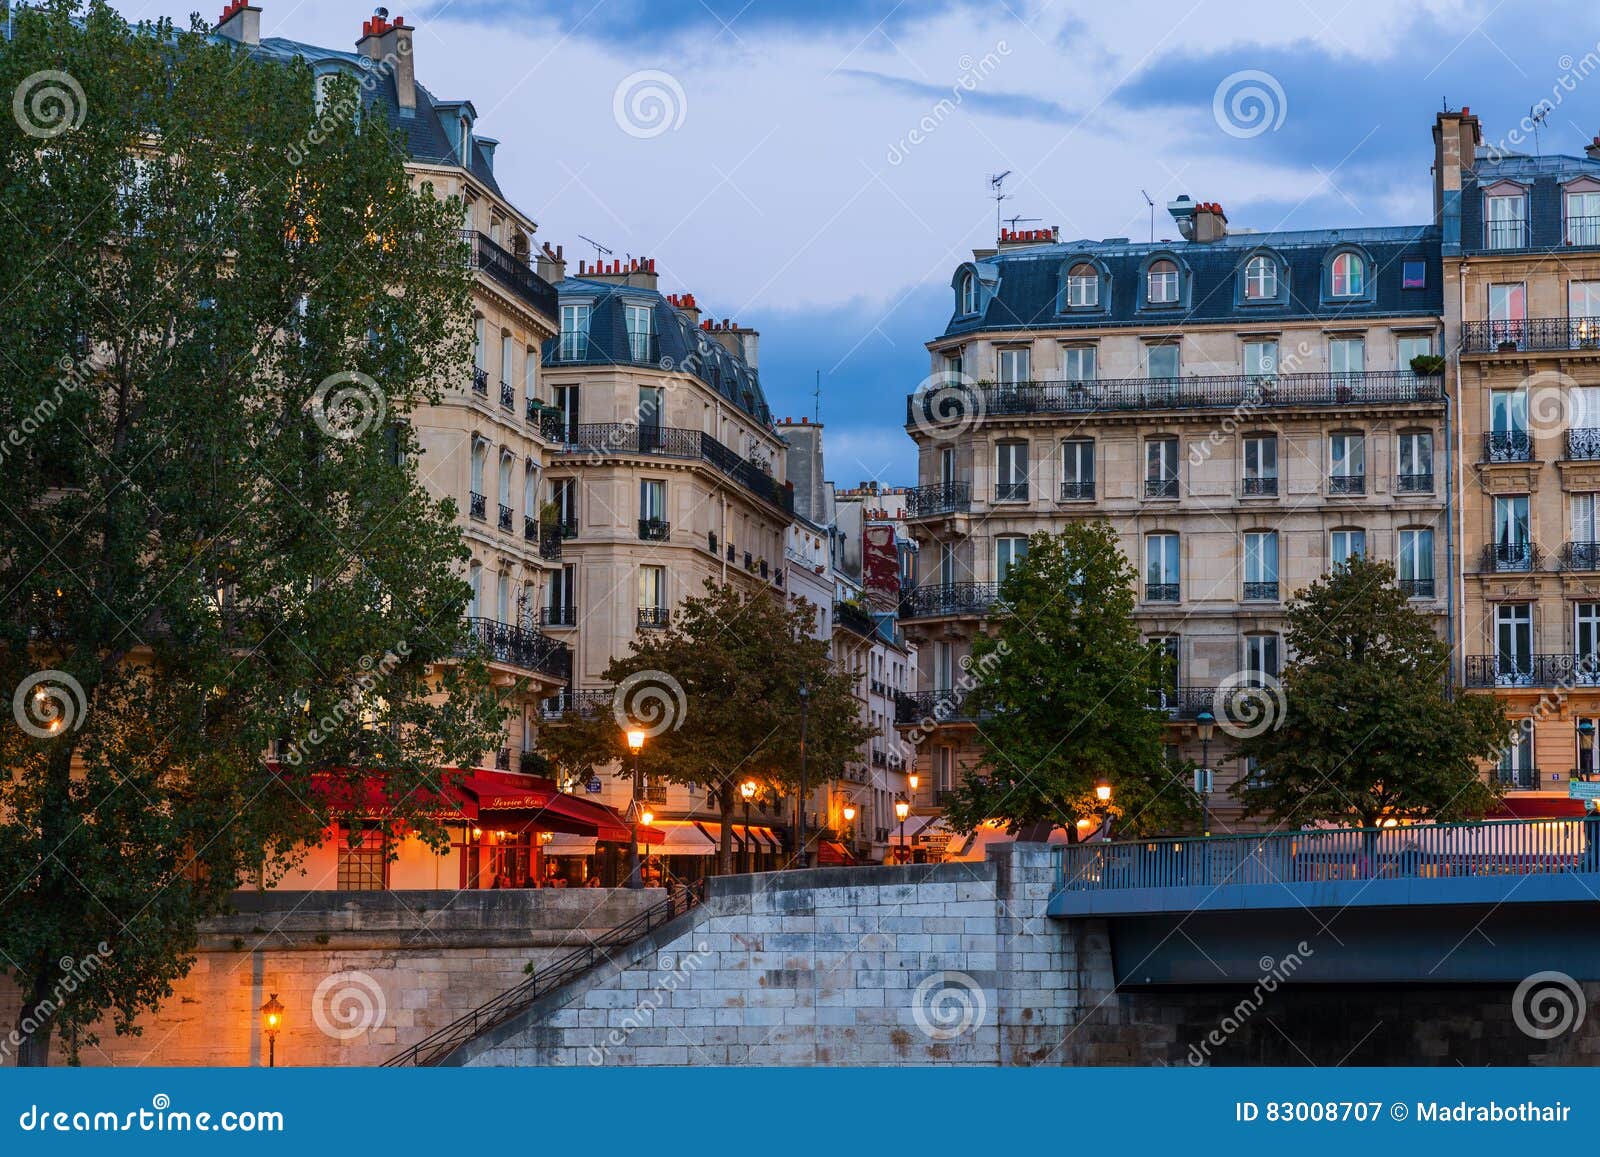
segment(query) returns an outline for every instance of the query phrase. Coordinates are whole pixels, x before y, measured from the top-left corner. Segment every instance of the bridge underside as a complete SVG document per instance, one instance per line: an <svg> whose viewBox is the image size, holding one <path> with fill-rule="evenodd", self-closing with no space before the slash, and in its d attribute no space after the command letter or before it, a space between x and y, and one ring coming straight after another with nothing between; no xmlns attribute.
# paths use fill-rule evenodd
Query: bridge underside
<svg viewBox="0 0 1600 1157"><path fill-rule="evenodd" d="M1579 981L1600 981L1600 905L1591 898L1585 902L1475 903L1406 907L1285 908L1217 910L1107 916L1114 977L1118 989L1170 986L1253 985L1269 974L1288 984L1426 984L1517 983L1536 972L1560 971Z"/></svg>

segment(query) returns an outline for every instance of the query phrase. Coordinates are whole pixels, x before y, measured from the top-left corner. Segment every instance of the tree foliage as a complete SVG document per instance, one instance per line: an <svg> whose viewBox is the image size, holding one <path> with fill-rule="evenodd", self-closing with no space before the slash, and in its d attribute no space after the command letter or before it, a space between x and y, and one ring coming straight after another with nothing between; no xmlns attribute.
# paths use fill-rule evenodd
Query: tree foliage
<svg viewBox="0 0 1600 1157"><path fill-rule="evenodd" d="M593 752L596 761L615 761L618 776L631 776L633 764L621 723L631 720L649 735L639 759L642 775L704 791L722 816L721 868L731 870L731 827L742 781L754 779L766 795L791 795L800 785L801 686L807 691L805 751L808 783L812 789L841 774L847 762L857 758L871 730L860 722L853 677L833 664L827 642L813 637L814 610L802 602L786 604L766 590L748 591L707 581L705 595L686 598L674 611L670 629L640 633L628 653L611 661L605 678L617 687L617 718L608 712L568 723L558 749L569 763L578 749Z"/></svg>
<svg viewBox="0 0 1600 1157"><path fill-rule="evenodd" d="M965 702L979 716L980 763L963 777L946 806L946 817L959 830L968 832L986 821L1003 821L1009 831L1043 834L1060 825L1075 839L1079 821L1115 817L1119 827L1132 832L1169 831L1193 813L1196 800L1181 768L1168 764L1162 740L1165 715L1151 708L1151 690L1159 675L1160 652L1141 637L1134 617L1134 573L1108 521L1076 521L1056 534L1038 533L1029 538L1026 556L1011 567L1000 587L1000 606L989 631L974 638L969 675L974 684ZM1099 801L1095 788L1101 780L1112 785L1111 802Z"/></svg>
<svg viewBox="0 0 1600 1157"><path fill-rule="evenodd" d="M1386 820L1426 819L1447 820L1482 815L1497 799L1480 768L1504 746L1510 729L1498 701L1488 696L1450 696L1449 650L1429 618L1410 606L1388 563L1356 557L1298 594L1287 607L1289 663L1282 679L1283 711L1267 703L1274 723L1239 741L1238 756L1257 760L1258 775L1239 777L1232 790L1249 814L1296 826L1317 821L1372 827Z"/></svg>
<svg viewBox="0 0 1600 1157"><path fill-rule="evenodd" d="M0 90L14 94L53 73L72 110L61 132L19 116L0 117L0 283L5 286L0 405L0 685L17 714L0 732L0 966L24 991L25 1062L42 1063L54 1028L74 1047L108 1011L120 1032L167 995L192 961L199 919L218 912L241 881L272 878L341 816L366 810L365 768L382 767L386 827L443 838L433 812L442 768L472 764L498 741L504 714L479 663L437 665L463 648L464 550L448 503L432 501L418 482L409 413L468 363L471 311L455 207L412 185L382 117L359 117L356 81L334 83L319 119L306 66L265 63L166 24L130 28L103 3L56 2L16 12L14 39L0 47ZM63 996L58 961L100 956L101 965ZM276 765L263 760L274 740L287 745Z"/></svg>

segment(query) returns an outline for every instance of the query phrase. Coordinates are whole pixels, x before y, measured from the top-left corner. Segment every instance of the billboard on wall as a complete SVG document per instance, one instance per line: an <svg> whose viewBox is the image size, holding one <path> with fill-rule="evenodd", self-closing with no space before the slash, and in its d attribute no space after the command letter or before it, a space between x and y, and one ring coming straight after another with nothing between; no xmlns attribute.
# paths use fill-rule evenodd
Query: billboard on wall
<svg viewBox="0 0 1600 1157"><path fill-rule="evenodd" d="M900 561L896 544L894 527L887 525L867 525L863 533L863 581L867 591L898 599L900 587Z"/></svg>

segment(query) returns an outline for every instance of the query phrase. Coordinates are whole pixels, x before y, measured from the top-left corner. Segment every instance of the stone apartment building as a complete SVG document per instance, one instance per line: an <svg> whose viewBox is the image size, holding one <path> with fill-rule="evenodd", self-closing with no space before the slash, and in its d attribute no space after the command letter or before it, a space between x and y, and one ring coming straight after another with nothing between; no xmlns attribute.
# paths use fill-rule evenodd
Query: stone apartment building
<svg viewBox="0 0 1600 1157"><path fill-rule="evenodd" d="M1445 264L1445 313L1453 344L1454 395L1459 420L1461 573L1459 677L1466 688L1498 695L1517 726L1495 772L1519 814L1555 814L1572 778L1594 777L1596 725L1600 723L1600 392L1600 137L1579 156L1526 156L1485 143L1479 119L1466 108L1439 114L1435 124L1434 190Z"/></svg>
<svg viewBox="0 0 1600 1157"><path fill-rule="evenodd" d="M1450 630L1448 485L1452 437L1442 375L1414 373L1413 358L1441 353L1444 283L1437 226L1255 233L1231 230L1221 206L1183 198L1168 205L1179 236L1149 244L1122 239L1062 241L1055 230L1008 233L953 272L951 319L929 345L932 373L908 402L907 428L918 447L918 484L906 497L906 521L918 545L916 583L902 598L901 622L919 652L918 691L901 699L898 726L916 745L918 821L936 832L941 796L975 763L975 723L961 707L972 676L962 666L996 599L998 584L1032 533L1086 518L1109 518L1138 574L1138 622L1171 655L1171 674L1130 680L1129 692L1166 714L1172 755L1202 762L1195 718L1255 686L1271 696L1284 656L1284 601L1338 562L1359 551L1393 561L1415 604ZM1225 788L1244 770L1228 759L1230 740L1219 727L1210 746L1212 831L1227 832L1239 818Z"/></svg>

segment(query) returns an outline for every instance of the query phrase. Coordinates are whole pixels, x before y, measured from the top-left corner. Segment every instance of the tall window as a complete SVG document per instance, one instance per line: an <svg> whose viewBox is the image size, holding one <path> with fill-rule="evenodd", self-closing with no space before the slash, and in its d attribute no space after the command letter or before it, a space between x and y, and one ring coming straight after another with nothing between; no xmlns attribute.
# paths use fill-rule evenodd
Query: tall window
<svg viewBox="0 0 1600 1157"><path fill-rule="evenodd" d="M960 310L963 315L971 315L977 313L977 285L975 276L970 271L962 275L960 283Z"/></svg>
<svg viewBox="0 0 1600 1157"><path fill-rule="evenodd" d="M665 607L665 594L666 568L655 565L640 566L639 577L639 604L640 609L659 610Z"/></svg>
<svg viewBox="0 0 1600 1157"><path fill-rule="evenodd" d="M509 572L501 571L497 577L496 590L496 621L503 624L511 623L512 599L512 580Z"/></svg>
<svg viewBox="0 0 1600 1157"><path fill-rule="evenodd" d="M941 484L949 485L957 481L956 455L953 447L943 447L939 453L939 477Z"/></svg>
<svg viewBox="0 0 1600 1157"><path fill-rule="evenodd" d="M1529 497L1525 495L1499 495L1494 498L1494 533L1493 560L1495 570L1531 570L1532 557L1529 511Z"/></svg>
<svg viewBox="0 0 1600 1157"><path fill-rule="evenodd" d="M511 334L503 331L501 339L500 358L500 382L507 390L511 387L513 380L513 340Z"/></svg>
<svg viewBox="0 0 1600 1157"><path fill-rule="evenodd" d="M1175 342L1147 345L1147 377L1155 379L1167 379L1179 377L1179 346Z"/></svg>
<svg viewBox="0 0 1600 1157"><path fill-rule="evenodd" d="M1145 536L1145 597L1147 601L1179 601L1179 535L1172 533L1152 533Z"/></svg>
<svg viewBox="0 0 1600 1157"><path fill-rule="evenodd" d="M524 464L524 482L522 500L525 519L537 520L539 513L540 469L531 459Z"/></svg>
<svg viewBox="0 0 1600 1157"><path fill-rule="evenodd" d="M1278 567L1278 536L1276 531L1250 531L1244 535L1244 582L1243 597L1248 600L1276 600L1279 596Z"/></svg>
<svg viewBox="0 0 1600 1157"><path fill-rule="evenodd" d="M1096 348L1092 346L1070 346L1063 349L1063 372L1066 380L1076 382L1086 382L1096 380Z"/></svg>
<svg viewBox="0 0 1600 1157"><path fill-rule="evenodd" d="M1497 769L1498 778L1501 784L1507 787L1529 789L1537 786L1537 773L1534 761L1533 730L1531 718L1517 721L1502 751Z"/></svg>
<svg viewBox="0 0 1600 1157"><path fill-rule="evenodd" d="M485 482L488 448L488 444L480 439L475 439L472 446L470 481L471 516L480 519L485 518Z"/></svg>
<svg viewBox="0 0 1600 1157"><path fill-rule="evenodd" d="M1029 498L1028 477L1028 443L1019 441L1008 441L997 444L996 501L1025 501Z"/></svg>
<svg viewBox="0 0 1600 1157"><path fill-rule="evenodd" d="M501 528L510 530L513 512L512 502L515 458L510 452L502 452L499 462L498 473L498 484L499 524Z"/></svg>
<svg viewBox="0 0 1600 1157"><path fill-rule="evenodd" d="M1336 374L1358 374L1365 371L1365 342L1363 337L1337 337L1330 340L1330 370Z"/></svg>
<svg viewBox="0 0 1600 1157"><path fill-rule="evenodd" d="M1365 556L1365 537L1363 529L1341 528L1330 532L1330 569L1342 565L1354 557Z"/></svg>
<svg viewBox="0 0 1600 1157"><path fill-rule="evenodd" d="M1365 473L1364 434L1359 432L1341 432L1330 435L1330 492L1337 494L1359 494L1365 491Z"/></svg>
<svg viewBox="0 0 1600 1157"><path fill-rule="evenodd" d="M1062 499L1066 501L1092 499L1095 495L1095 464L1094 441L1087 439L1073 439L1064 442L1062 450Z"/></svg>
<svg viewBox="0 0 1600 1157"><path fill-rule="evenodd" d="M1181 637L1177 635L1150 636L1146 641L1153 646L1152 663L1152 687L1158 694L1157 704L1161 706L1168 706L1175 701L1177 689L1182 685L1181 672Z"/></svg>
<svg viewBox="0 0 1600 1157"><path fill-rule="evenodd" d="M538 399L537 384L537 376L539 361L539 352L531 346L525 349L524 372L524 399L529 402Z"/></svg>
<svg viewBox="0 0 1600 1157"><path fill-rule="evenodd" d="M959 568L955 544L943 541L940 545L937 563L939 585L947 586L954 585L958 580Z"/></svg>
<svg viewBox="0 0 1600 1157"><path fill-rule="evenodd" d="M649 306L637 305L627 305L625 312L625 324L629 342L630 356L634 362L647 362L654 361L652 311Z"/></svg>
<svg viewBox="0 0 1600 1157"><path fill-rule="evenodd" d="M486 372L486 326L485 319L481 316L476 316L474 320L474 370Z"/></svg>
<svg viewBox="0 0 1600 1157"><path fill-rule="evenodd" d="M934 648L932 676L934 690L948 690L954 687L954 673L956 666L954 649L949 642L935 642Z"/></svg>
<svg viewBox="0 0 1600 1157"><path fill-rule="evenodd" d="M1030 381L1030 351L1028 347L1001 348L998 352L997 379L1001 385L1016 385Z"/></svg>
<svg viewBox="0 0 1600 1157"><path fill-rule="evenodd" d="M1399 586L1410 598L1429 598L1434 597L1433 530L1424 528L1399 530L1396 569Z"/></svg>
<svg viewBox="0 0 1600 1157"><path fill-rule="evenodd" d="M482 618L483 603L482 598L482 568L480 563L473 561L469 566L469 582L470 594L468 610L468 618Z"/></svg>
<svg viewBox="0 0 1600 1157"><path fill-rule="evenodd" d="M1600 192L1568 192L1566 199L1566 240L1569 245L1593 246L1600 245Z"/></svg>
<svg viewBox="0 0 1600 1157"><path fill-rule="evenodd" d="M1525 461L1531 454L1528 413L1528 394L1525 388L1492 390L1490 394L1490 429L1487 454L1490 461Z"/></svg>
<svg viewBox="0 0 1600 1157"><path fill-rule="evenodd" d="M646 479L640 481L640 502L639 519L657 524L666 520L666 484L665 480Z"/></svg>
<svg viewBox="0 0 1600 1157"><path fill-rule="evenodd" d="M1365 263L1359 255L1347 252L1337 255L1332 262L1330 282L1330 294L1334 297L1360 297L1365 291Z"/></svg>
<svg viewBox="0 0 1600 1157"><path fill-rule="evenodd" d="M1246 341L1243 346L1243 369L1246 376L1255 377L1271 377L1277 375L1279 347L1278 342L1272 339Z"/></svg>
<svg viewBox="0 0 1600 1157"><path fill-rule="evenodd" d="M1243 474L1243 495L1248 496L1276 495L1278 491L1278 449L1276 435L1247 435L1242 442Z"/></svg>
<svg viewBox="0 0 1600 1157"><path fill-rule="evenodd" d="M1397 491L1401 493L1429 493L1433 488L1432 434L1427 431L1407 431L1398 435L1398 460Z"/></svg>
<svg viewBox="0 0 1600 1157"><path fill-rule="evenodd" d="M1179 487L1178 470L1178 439L1174 437L1151 438L1145 442L1146 469L1145 474L1145 491L1147 497L1171 498L1178 496Z"/></svg>
<svg viewBox="0 0 1600 1157"><path fill-rule="evenodd" d="M1250 259L1246 267L1245 284L1245 299L1250 300L1270 300L1278 297L1278 273L1277 264L1270 256L1258 255Z"/></svg>
<svg viewBox="0 0 1600 1157"><path fill-rule="evenodd" d="M575 625L575 611L576 569L573 564L567 564L549 576L546 587L546 598L545 621L552 625Z"/></svg>
<svg viewBox="0 0 1600 1157"><path fill-rule="evenodd" d="M1597 495L1593 493L1573 494L1570 500L1571 528L1571 540L1575 549L1579 547L1589 548L1585 553L1586 557L1573 559L1574 564L1579 564L1581 569L1595 569L1594 551L1600 540L1600 503L1596 502Z"/></svg>
<svg viewBox="0 0 1600 1157"><path fill-rule="evenodd" d="M580 409L581 385L560 385L555 387L555 404L562 417L563 423L568 432L568 438L572 437L571 433L580 421Z"/></svg>
<svg viewBox="0 0 1600 1157"><path fill-rule="evenodd" d="M1397 339L1397 368L1404 370L1410 368L1415 357L1433 354L1433 338L1431 334L1402 336Z"/></svg>
<svg viewBox="0 0 1600 1157"><path fill-rule="evenodd" d="M1280 645L1279 636L1275 634L1258 634L1245 636L1245 669L1249 685L1261 686L1277 680L1280 669Z"/></svg>
<svg viewBox="0 0 1600 1157"><path fill-rule="evenodd" d="M564 360L580 360L588 357L588 349L591 307L586 304L570 304L561 306L560 356Z"/></svg>
<svg viewBox="0 0 1600 1157"><path fill-rule="evenodd" d="M1098 306L1099 297L1099 276L1095 266L1085 263L1072 266L1067 279L1067 305L1072 308L1086 308Z"/></svg>
<svg viewBox="0 0 1600 1157"><path fill-rule="evenodd" d="M1179 270L1175 263L1169 260L1163 259L1151 264L1147 272L1147 302L1154 305L1178 303L1179 298Z"/></svg>
<svg viewBox="0 0 1600 1157"><path fill-rule="evenodd" d="M1495 606L1496 682L1502 685L1525 685L1532 681L1532 634L1531 605L1526 603L1503 603Z"/></svg>
<svg viewBox="0 0 1600 1157"><path fill-rule="evenodd" d="M1526 199L1520 192L1512 195L1498 195L1485 197L1486 248L1493 249L1522 248L1527 246Z"/></svg>
<svg viewBox="0 0 1600 1157"><path fill-rule="evenodd" d="M1506 342L1521 344L1525 339L1527 311L1526 302L1526 287L1521 283L1491 284L1488 291L1488 319L1490 323L1491 338L1496 346Z"/></svg>
<svg viewBox="0 0 1600 1157"><path fill-rule="evenodd" d="M1600 673L1600 603L1590 602L1574 603L1574 630L1575 656L1583 664L1583 669L1578 681L1593 684Z"/></svg>
<svg viewBox="0 0 1600 1157"><path fill-rule="evenodd" d="M1027 538L1023 536L1007 536L997 537L995 541L996 558L995 565L995 577L997 582L1003 582L1014 565L1027 555Z"/></svg>
<svg viewBox="0 0 1600 1157"><path fill-rule="evenodd" d="M1578 332L1580 339L1600 338L1600 332L1596 328L1596 323L1600 316L1600 281L1574 281L1568 283L1568 317L1589 324ZM1600 245L1600 238L1596 239L1592 244Z"/></svg>
<svg viewBox="0 0 1600 1157"><path fill-rule="evenodd" d="M558 511L558 520L563 524L563 537L576 537L579 519L577 479L564 477L551 480L551 498Z"/></svg>
<svg viewBox="0 0 1600 1157"><path fill-rule="evenodd" d="M657 448L661 440L660 430L664 404L663 392L659 387L641 386L638 392L638 419L640 452L650 452Z"/></svg>

